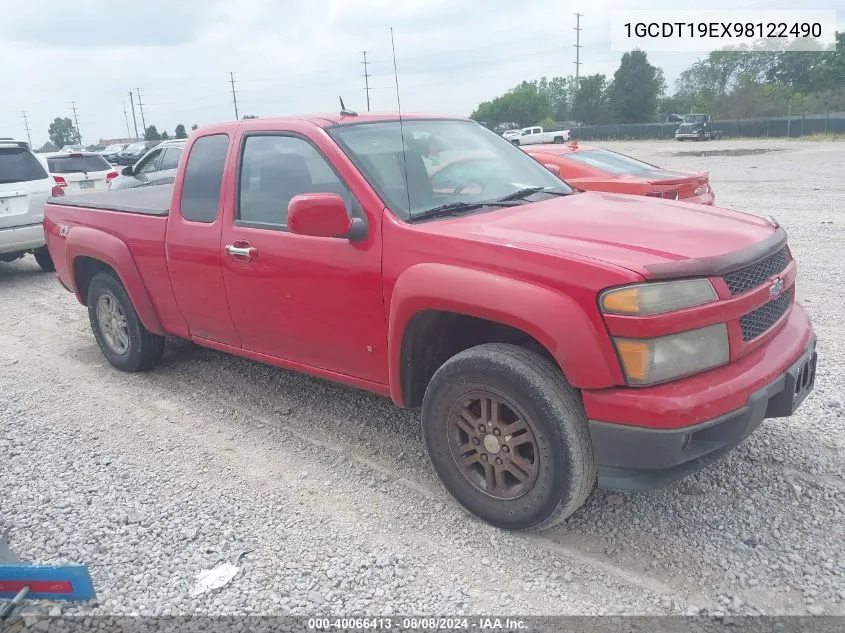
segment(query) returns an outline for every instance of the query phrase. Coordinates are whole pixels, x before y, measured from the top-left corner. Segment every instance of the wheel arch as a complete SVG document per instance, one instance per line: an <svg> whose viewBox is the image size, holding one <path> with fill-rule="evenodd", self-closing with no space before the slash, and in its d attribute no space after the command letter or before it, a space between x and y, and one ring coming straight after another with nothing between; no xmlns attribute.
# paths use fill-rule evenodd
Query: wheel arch
<svg viewBox="0 0 845 633"><path fill-rule="evenodd" d="M606 336L573 299L544 287L496 274L442 264L425 263L417 265L405 271L394 286L390 304L388 336L390 393L395 403L401 406L418 407L433 372L451 356L477 344L497 342L515 343L541 353L555 363L569 383L576 388L599 388L616 384L620 379L612 350L601 344Z"/></svg>
<svg viewBox="0 0 845 633"><path fill-rule="evenodd" d="M151 332L157 334L165 334L162 324L150 298L134 259L127 245L116 236L87 227L76 227L68 233L66 249L67 259L71 264L74 292L78 301L87 306L87 294L91 279L98 273L106 270L114 273L123 285L144 327Z"/></svg>

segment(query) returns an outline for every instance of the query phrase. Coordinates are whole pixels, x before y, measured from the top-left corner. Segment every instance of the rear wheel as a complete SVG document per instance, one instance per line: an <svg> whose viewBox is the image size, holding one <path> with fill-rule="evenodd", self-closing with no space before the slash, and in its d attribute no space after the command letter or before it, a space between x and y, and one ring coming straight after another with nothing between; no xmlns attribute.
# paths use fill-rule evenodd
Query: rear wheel
<svg viewBox="0 0 845 633"><path fill-rule="evenodd" d="M447 489L467 510L495 526L507 529L544 529L568 517L582 505L596 484L596 469L586 418L577 392L569 386L558 368L537 353L509 344L484 344L459 353L438 369L427 388L422 407L423 434L433 466Z"/></svg>
<svg viewBox="0 0 845 633"><path fill-rule="evenodd" d="M558 136L553 139L554 144L562 144L564 143L564 139L562 136Z"/></svg>
<svg viewBox="0 0 845 633"><path fill-rule="evenodd" d="M518 146L520 145L520 141L518 139L515 139L511 140L511 142L513 145Z"/></svg>
<svg viewBox="0 0 845 633"><path fill-rule="evenodd" d="M160 359L164 350L165 338L150 332L143 326L122 284L116 275L109 270L96 274L90 282L87 299L89 318L94 335L99 347L110 363L119 369L129 372L143 371L152 368Z"/></svg>
<svg viewBox="0 0 845 633"><path fill-rule="evenodd" d="M36 261L43 271L48 272L55 272L55 266L48 249L45 245L44 247L37 249L33 252Z"/></svg>

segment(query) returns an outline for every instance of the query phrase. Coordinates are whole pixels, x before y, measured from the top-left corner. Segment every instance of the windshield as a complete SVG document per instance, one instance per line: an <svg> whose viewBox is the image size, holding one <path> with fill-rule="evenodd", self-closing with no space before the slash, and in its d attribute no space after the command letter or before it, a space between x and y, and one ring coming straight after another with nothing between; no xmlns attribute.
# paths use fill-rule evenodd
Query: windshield
<svg viewBox="0 0 845 633"><path fill-rule="evenodd" d="M108 146L103 150L101 151L105 152L112 152L121 150L123 146L119 144L113 144Z"/></svg>
<svg viewBox="0 0 845 633"><path fill-rule="evenodd" d="M657 168L655 166L617 153L606 150L585 150L581 151L576 151L565 155L564 158L571 160L596 168L605 172L616 174L630 174L652 170Z"/></svg>
<svg viewBox="0 0 845 633"><path fill-rule="evenodd" d="M485 127L471 121L430 119L402 121L403 133L400 137L400 123L395 121L338 126L327 130L356 165L392 211L407 221L441 206L465 203L475 208L529 188L538 190L515 203L525 203L573 191L565 183L524 152Z"/></svg>
<svg viewBox="0 0 845 633"><path fill-rule="evenodd" d="M147 143L143 142L137 142L129 145L128 145L126 149L130 149L134 150L141 149L145 149Z"/></svg>
<svg viewBox="0 0 845 633"><path fill-rule="evenodd" d="M697 115L684 115L684 123L697 123L706 121L706 115L695 114Z"/></svg>
<svg viewBox="0 0 845 633"><path fill-rule="evenodd" d="M105 159L98 155L81 156L55 157L47 158L48 167L50 172L56 174L82 173L102 171L111 169L110 165Z"/></svg>

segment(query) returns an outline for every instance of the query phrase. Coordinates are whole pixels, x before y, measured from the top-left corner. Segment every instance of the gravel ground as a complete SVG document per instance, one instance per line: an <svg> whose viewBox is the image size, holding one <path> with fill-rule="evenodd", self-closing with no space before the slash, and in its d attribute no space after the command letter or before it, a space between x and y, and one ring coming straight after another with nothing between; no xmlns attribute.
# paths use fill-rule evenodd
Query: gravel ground
<svg viewBox="0 0 845 633"><path fill-rule="evenodd" d="M817 388L793 418L768 421L737 450L703 472L661 491L628 495L600 492L563 525L539 536L498 531L466 515L443 491L424 455L417 416L375 396L175 341L170 344L161 367L147 374L127 375L110 368L93 341L85 310L29 257L0 267L0 529L12 527L12 549L26 561L89 563L99 598L84 606L35 603L27 609L58 614L474 614L845 614L845 350L840 304L845 272L840 250L845 241L845 142L723 140L715 143L633 142L606 145L662 166L709 170L719 205L775 216L786 226L799 267L798 297L811 313L819 338ZM228 561L239 566L239 574L223 589L192 597L197 573ZM683 155L730 150L742 155Z"/></svg>

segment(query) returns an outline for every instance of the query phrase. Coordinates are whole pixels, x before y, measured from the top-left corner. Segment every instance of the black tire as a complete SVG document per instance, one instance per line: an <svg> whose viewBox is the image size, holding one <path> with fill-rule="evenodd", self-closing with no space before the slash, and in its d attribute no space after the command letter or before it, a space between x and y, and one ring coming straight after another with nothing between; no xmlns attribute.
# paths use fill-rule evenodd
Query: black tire
<svg viewBox="0 0 845 633"><path fill-rule="evenodd" d="M513 145L518 146L520 145L520 141L518 139L515 139L511 140L511 142Z"/></svg>
<svg viewBox="0 0 845 633"><path fill-rule="evenodd" d="M165 337L149 332L142 324L122 284L116 274L110 271L96 273L89 285L87 300L90 324L98 345L111 364L122 371L131 372L145 371L153 367L162 357L165 345ZM98 315L101 308L101 301L108 297L108 302L115 301L125 319L126 350L121 351L110 344L111 334L105 331Z"/></svg>
<svg viewBox="0 0 845 633"><path fill-rule="evenodd" d="M33 254L38 264L44 272L55 272L55 266L50 254L48 248L45 246L34 250Z"/></svg>
<svg viewBox="0 0 845 633"><path fill-rule="evenodd" d="M434 375L425 393L421 414L423 435L433 467L452 496L468 511L494 526L506 529L546 529L565 519L583 505L596 484L596 467L587 421L579 395L566 381L560 370L551 362L535 352L511 344L484 344L459 353L441 366ZM536 441L536 478L519 497L498 498L483 491L462 469L453 453L455 443L461 444L464 439L453 439L456 426L451 421L456 407L463 407L479 390L487 390L509 408L496 411L513 411L515 419L525 419ZM478 448L469 447L471 451L489 451L486 436L480 446L476 438L471 440ZM488 473L487 468L508 468L487 461L474 463ZM502 451L509 441L509 436L500 438ZM508 455L494 448L495 453L507 461ZM499 413L492 417L499 423ZM486 461L494 457L481 455ZM483 408L479 419L485 418ZM520 449L511 449L513 455Z"/></svg>
<svg viewBox="0 0 845 633"><path fill-rule="evenodd" d="M554 137L553 142L555 144L563 144L564 142L564 138L561 136L556 136L558 137Z"/></svg>

